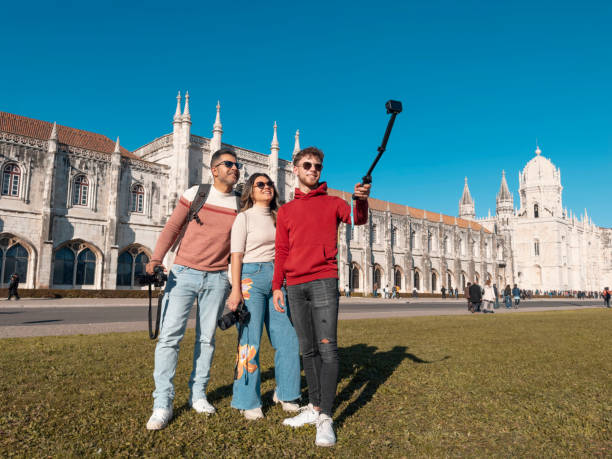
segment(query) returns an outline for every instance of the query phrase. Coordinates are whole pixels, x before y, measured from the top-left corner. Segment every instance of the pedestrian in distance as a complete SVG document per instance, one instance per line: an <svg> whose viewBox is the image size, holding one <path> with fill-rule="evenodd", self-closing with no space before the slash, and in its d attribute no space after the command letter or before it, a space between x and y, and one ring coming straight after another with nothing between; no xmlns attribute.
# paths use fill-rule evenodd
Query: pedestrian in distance
<svg viewBox="0 0 612 459"><path fill-rule="evenodd" d="M290 319L289 304L282 308L273 304L271 286L274 267L275 247L275 225L278 206L277 192L274 184L267 174L255 173L249 177L242 191L240 212L234 221L231 232L231 267L232 289L226 305L234 312L243 302L250 313L250 321L242 325L238 324L240 337L231 406L239 410L247 420L255 420L263 418L261 395L261 377L259 353L264 324L275 354L275 373L276 387L272 401L280 403L285 411L299 411L299 405L294 402L300 395L300 364L298 339Z"/></svg>
<svg viewBox="0 0 612 459"><path fill-rule="evenodd" d="M602 297L604 300L604 305L608 308L610 308L610 301L612 294L612 293L609 288L610 287L605 287L602 293Z"/></svg>
<svg viewBox="0 0 612 459"><path fill-rule="evenodd" d="M455 287L454 292L455 298L458 299L459 297L459 292L457 287Z"/></svg>
<svg viewBox="0 0 612 459"><path fill-rule="evenodd" d="M445 299L446 299L446 289L443 285L441 289L442 298Z"/></svg>
<svg viewBox="0 0 612 459"><path fill-rule="evenodd" d="M345 289L344 287L345 293L346 298L350 298L351 295L350 288L349 284L345 284Z"/></svg>
<svg viewBox="0 0 612 459"><path fill-rule="evenodd" d="M151 260L146 267L146 273L153 274L156 267L160 266L165 270L162 262L169 249L177 242L176 256L168 277L162 307L159 337L155 350L154 379L155 383L153 413L146 425L148 430L159 430L165 428L172 417L175 392L173 382L178 361L179 345L184 336L192 305L197 299L197 306L193 368L189 382L190 393L189 404L197 413L213 414L216 410L207 400L206 393L215 346L214 338L218 319L222 313L229 289L227 269L230 252L230 232L239 207L239 197L232 189L238 181L242 164L238 163L235 153L229 149L220 149L212 155L210 165L213 181L206 195L197 185L184 192L162 231L156 244ZM191 209L195 199L201 205L200 209Z"/></svg>
<svg viewBox="0 0 612 459"><path fill-rule="evenodd" d="M491 285L491 281L488 279L485 283L483 298L484 302L483 313L494 313L495 293L493 288Z"/></svg>
<svg viewBox="0 0 612 459"><path fill-rule="evenodd" d="M8 300L11 300L12 297L15 296L16 300L20 300L20 298L18 292L19 280L20 282L19 276L17 273L13 273L10 278L10 280L8 290Z"/></svg>
<svg viewBox="0 0 612 459"><path fill-rule="evenodd" d="M467 301L468 311L473 313L473 306L470 300L470 292L471 282L468 282L464 290L464 297L465 297Z"/></svg>
<svg viewBox="0 0 612 459"><path fill-rule="evenodd" d="M514 299L514 305L515 309L517 309L519 305L521 297L521 292L519 288L518 289L517 284L514 284L514 286L512 290L512 294Z"/></svg>
<svg viewBox="0 0 612 459"><path fill-rule="evenodd" d="M479 284L475 281L474 283L469 286L469 295L470 301L472 305L472 313L476 313L481 312L483 290Z"/></svg>
<svg viewBox="0 0 612 459"><path fill-rule="evenodd" d="M351 224L351 208L343 199L327 195L327 184L320 181L324 155L322 151L314 147L308 147L298 152L293 159L293 170L298 179L299 186L295 191L295 199L282 206L278 212L276 238L276 260L272 286L275 306L284 306L284 296L280 288L286 279L288 299L291 306L292 320L298 335L308 387L309 404L297 416L283 420L283 424L293 427L298 427L308 424L316 424L317 430L315 442L316 446L333 446L336 442L332 418L339 368L337 339L338 299L337 235L339 223ZM362 225L368 221L368 200L370 185L357 184L354 189L353 212L353 224Z"/></svg>
<svg viewBox="0 0 612 459"><path fill-rule="evenodd" d="M505 308L509 310L512 306L512 290L509 284L507 284L504 290L504 298Z"/></svg>

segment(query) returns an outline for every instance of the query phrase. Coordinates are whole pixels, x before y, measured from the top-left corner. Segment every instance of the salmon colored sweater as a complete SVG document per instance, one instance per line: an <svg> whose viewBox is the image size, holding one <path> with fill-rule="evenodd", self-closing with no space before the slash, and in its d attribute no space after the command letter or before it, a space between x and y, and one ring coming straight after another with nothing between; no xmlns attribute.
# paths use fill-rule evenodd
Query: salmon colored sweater
<svg viewBox="0 0 612 459"><path fill-rule="evenodd" d="M276 253L274 275L272 285L272 289L280 289L285 279L288 285L296 285L318 279L338 278L337 253L337 235L340 222L351 224L351 208L343 199L327 195L327 185L324 181L317 189L305 194L296 188L294 200L282 206L278 211L275 244ZM362 225L368 221L368 200L354 200L354 225Z"/></svg>
<svg viewBox="0 0 612 459"><path fill-rule="evenodd" d="M198 214L201 225L194 219L189 223L179 244L174 263L203 271L227 270L230 251L230 233L232 225L237 214L235 197L232 193L225 194L219 192L213 186L206 202ZM189 209L197 191L197 186L189 189L181 197L178 204L164 227L155 247L151 261L161 263L167 252L176 241L186 222ZM233 204L233 208L216 205L211 203L229 205Z"/></svg>

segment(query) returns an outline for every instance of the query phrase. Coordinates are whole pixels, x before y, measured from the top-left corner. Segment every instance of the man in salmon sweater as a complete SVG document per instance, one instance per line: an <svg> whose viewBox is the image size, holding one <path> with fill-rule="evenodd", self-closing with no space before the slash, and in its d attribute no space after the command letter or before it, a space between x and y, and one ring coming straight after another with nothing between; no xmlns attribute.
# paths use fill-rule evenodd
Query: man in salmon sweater
<svg viewBox="0 0 612 459"><path fill-rule="evenodd" d="M216 409L207 401L206 392L215 345L214 338L217 321L222 312L229 289L227 271L230 248L230 231L238 210L236 196L232 189L239 179L239 169L243 166L238 163L234 151L222 148L212 155L210 166L214 181L205 203L193 220L188 221L188 212L198 190L198 186L191 187L182 196L158 239L151 261L145 268L150 275L155 267L161 265L167 252L183 232L165 290L159 338L155 351L155 363L154 376L155 384L153 413L147 424L148 430L159 430L165 428L172 417L174 393L173 381L178 358L179 344L184 336L188 318L194 301L198 299L193 367L189 383L190 391L190 406L199 413L213 414Z"/></svg>
<svg viewBox="0 0 612 459"><path fill-rule="evenodd" d="M282 424L298 427L308 424L316 424L317 431L315 444L319 446L333 446L336 442L332 418L332 409L336 392L339 364L337 341L338 299L337 232L340 221L351 225L351 208L343 199L327 195L327 183L319 183L323 162L323 152L315 147L307 147L294 156L293 169L300 185L295 191L295 199L279 208L277 217L275 270L272 284L274 304L285 306L281 286L286 280L288 299L291 309L292 320L298 336L309 393L309 405L301 409L301 413L292 418L285 419ZM356 184L354 191L354 225L366 224L368 218L368 200L370 185Z"/></svg>

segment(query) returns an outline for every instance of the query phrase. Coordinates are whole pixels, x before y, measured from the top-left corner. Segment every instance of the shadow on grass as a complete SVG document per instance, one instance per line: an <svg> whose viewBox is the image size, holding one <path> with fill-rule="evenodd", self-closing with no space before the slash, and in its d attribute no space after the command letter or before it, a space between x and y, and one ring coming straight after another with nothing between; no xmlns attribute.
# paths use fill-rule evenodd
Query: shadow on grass
<svg viewBox="0 0 612 459"><path fill-rule="evenodd" d="M355 393L360 391L359 396L334 418L334 424L339 427L360 409L370 402L380 386L384 384L402 362L406 359L419 364L430 364L449 359L450 355L436 361L428 361L408 352L406 346L396 346L385 352L377 352L377 347L359 344L346 348L339 348L340 366L339 380L351 378L348 384L336 397L335 403L336 407L351 399Z"/></svg>
<svg viewBox="0 0 612 459"><path fill-rule="evenodd" d="M380 386L384 384L402 362L406 359L419 364L430 364L449 359L451 356L446 356L441 359L433 361L425 360L409 352L405 346L396 346L387 352L376 352L379 348L362 344L358 344L345 348L339 348L340 367L339 381L350 378L350 382L336 397L335 403L336 407L351 399L356 392L361 392L357 399L335 417L334 424L340 426L350 417L369 402ZM233 382L216 388L207 394L207 399L214 405L220 400L232 397L233 389ZM261 394L264 411L267 406L272 405L273 390ZM261 373L261 383L274 378L274 366ZM175 411L174 420L192 408L187 402ZM308 395L305 378L303 375L301 379L302 397L303 403L307 403Z"/></svg>

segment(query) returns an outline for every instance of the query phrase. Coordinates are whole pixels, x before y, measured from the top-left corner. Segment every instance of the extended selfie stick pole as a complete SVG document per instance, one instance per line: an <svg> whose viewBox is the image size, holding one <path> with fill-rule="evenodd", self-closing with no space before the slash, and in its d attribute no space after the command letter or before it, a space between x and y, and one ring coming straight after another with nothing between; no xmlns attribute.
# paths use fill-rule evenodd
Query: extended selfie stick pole
<svg viewBox="0 0 612 459"><path fill-rule="evenodd" d="M368 184L372 182L372 178L371 175L375 167L380 159L386 148L386 145L390 134L393 127L396 116L402 111L402 105L400 101L390 100L385 103L388 114L391 114L382 142L381 146L378 147L378 153L375 159L365 175L362 179L362 184Z"/></svg>

